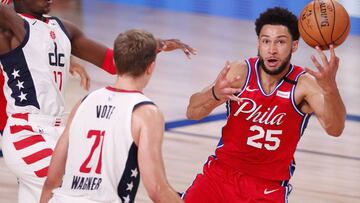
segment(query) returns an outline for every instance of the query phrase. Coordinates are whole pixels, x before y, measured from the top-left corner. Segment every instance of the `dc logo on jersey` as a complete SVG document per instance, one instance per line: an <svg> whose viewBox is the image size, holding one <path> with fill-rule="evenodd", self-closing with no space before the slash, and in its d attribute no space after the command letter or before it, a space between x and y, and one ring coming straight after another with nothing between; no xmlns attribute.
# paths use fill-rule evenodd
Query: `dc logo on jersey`
<svg viewBox="0 0 360 203"><path fill-rule="evenodd" d="M12 92L11 97L14 98L16 106L27 106L31 105L39 109L41 109L37 100L35 86L31 74L27 65L23 51L19 50L20 51L13 52L10 57L5 57L4 59L0 59L3 66L3 70L4 70L8 78L7 84L11 89Z"/></svg>
<svg viewBox="0 0 360 203"><path fill-rule="evenodd" d="M54 31L50 31L50 36L54 41L56 39L56 35Z"/></svg>

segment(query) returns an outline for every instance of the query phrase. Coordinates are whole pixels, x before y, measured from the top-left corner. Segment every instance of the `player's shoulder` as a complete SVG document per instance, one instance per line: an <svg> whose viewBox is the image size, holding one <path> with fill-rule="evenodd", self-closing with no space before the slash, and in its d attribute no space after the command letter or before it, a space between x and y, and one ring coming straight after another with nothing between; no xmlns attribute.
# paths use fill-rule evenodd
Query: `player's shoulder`
<svg viewBox="0 0 360 203"><path fill-rule="evenodd" d="M230 61L230 65L232 69L245 70L247 67L247 62L246 64L245 60L238 59L236 60L235 60L231 62Z"/></svg>
<svg viewBox="0 0 360 203"><path fill-rule="evenodd" d="M133 114L136 114L143 117L147 117L150 118L154 116L162 116L163 114L161 110L153 103L151 102L145 101L140 103L134 106Z"/></svg>
<svg viewBox="0 0 360 203"><path fill-rule="evenodd" d="M299 77L296 89L296 93L297 92L303 95L310 95L318 93L321 93L321 90L318 85L316 80L313 76L306 72L299 76Z"/></svg>
<svg viewBox="0 0 360 203"><path fill-rule="evenodd" d="M301 84L307 85L316 82L316 79L310 74L306 72L305 72L299 76L298 83Z"/></svg>
<svg viewBox="0 0 360 203"><path fill-rule="evenodd" d="M150 105L142 105L135 109L134 110L132 116L132 122L133 130L138 131L141 129L159 129L163 127L164 127L164 118L163 114L159 108L157 106L148 104Z"/></svg>

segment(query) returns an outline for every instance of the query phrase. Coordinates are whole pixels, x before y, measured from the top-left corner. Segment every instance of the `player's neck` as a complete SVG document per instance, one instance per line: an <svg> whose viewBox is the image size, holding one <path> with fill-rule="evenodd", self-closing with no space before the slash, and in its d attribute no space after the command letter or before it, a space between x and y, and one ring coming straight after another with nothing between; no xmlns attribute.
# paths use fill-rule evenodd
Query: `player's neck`
<svg viewBox="0 0 360 203"><path fill-rule="evenodd" d="M288 67L284 69L281 73L275 75L271 75L267 73L261 68L259 68L259 76L261 80L260 79L261 84L265 91L266 92L272 92L272 91L278 84L283 77L288 73L290 66L290 64Z"/></svg>
<svg viewBox="0 0 360 203"><path fill-rule="evenodd" d="M28 16L32 16L34 18L39 20L44 21L44 19L43 14L37 13L36 13L29 11L30 10L26 8L20 3L21 4L16 4L14 7L15 11L18 13L23 14Z"/></svg>
<svg viewBox="0 0 360 203"><path fill-rule="evenodd" d="M143 90L147 83L146 79L142 76L135 78L127 76L117 76L117 78L115 83L113 86L114 88L119 89L133 91L143 91Z"/></svg>

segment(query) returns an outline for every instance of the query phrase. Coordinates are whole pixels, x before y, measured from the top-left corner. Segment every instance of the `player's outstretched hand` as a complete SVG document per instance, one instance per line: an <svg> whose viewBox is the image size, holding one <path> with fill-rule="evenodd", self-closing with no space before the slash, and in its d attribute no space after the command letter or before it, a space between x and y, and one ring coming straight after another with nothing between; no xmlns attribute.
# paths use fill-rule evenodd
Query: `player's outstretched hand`
<svg viewBox="0 0 360 203"><path fill-rule="evenodd" d="M306 71L312 75L316 80L319 85L324 91L325 92L330 92L337 88L336 85L336 75L339 65L339 61L340 59L336 56L335 52L334 47L333 45L330 45L330 60L327 59L327 57L322 50L318 47L316 47L316 49L321 59L322 63L321 65L314 55L312 54L311 59L313 63L318 70L319 71L314 71L306 67Z"/></svg>
<svg viewBox="0 0 360 203"><path fill-rule="evenodd" d="M193 48L177 39L168 39L164 40L160 39L162 40L158 40L159 44L159 51L172 51L177 49L181 49L186 55L190 60L191 56L192 55L196 55L197 53L197 51Z"/></svg>
<svg viewBox="0 0 360 203"><path fill-rule="evenodd" d="M214 84L213 91L214 91L214 95L221 101L232 100L240 102L242 100L241 99L233 95L236 93L241 91L241 88L233 88L232 85L233 83L238 81L240 79L240 75L230 80L227 77L227 75L231 67L230 68L230 64L227 60L224 67L222 70L219 74Z"/></svg>

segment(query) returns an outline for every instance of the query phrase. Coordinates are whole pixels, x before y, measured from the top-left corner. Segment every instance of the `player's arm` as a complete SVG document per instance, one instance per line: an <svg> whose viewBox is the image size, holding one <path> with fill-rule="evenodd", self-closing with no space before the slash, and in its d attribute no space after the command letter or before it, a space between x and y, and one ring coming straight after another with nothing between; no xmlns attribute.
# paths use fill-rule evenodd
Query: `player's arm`
<svg viewBox="0 0 360 203"><path fill-rule="evenodd" d="M0 4L0 30L4 31L8 31L15 37L17 45L18 44L20 44L23 40L25 36L26 32L23 19L19 16L18 15L11 6L5 5ZM11 42L6 42L1 40L1 43L9 43ZM1 50L1 52L7 51L11 51L9 50Z"/></svg>
<svg viewBox="0 0 360 203"><path fill-rule="evenodd" d="M211 113L213 109L222 104L229 99L237 101L240 99L236 97L233 94L242 90L240 89L244 83L246 74L246 64L243 62L239 62L237 61L230 64L226 62L225 66L219 74L215 82L201 91L194 94L190 97L189 103L187 109L187 118L195 120L201 119L207 116Z"/></svg>
<svg viewBox="0 0 360 203"><path fill-rule="evenodd" d="M305 100L309 105L311 109L315 114L323 127L329 135L334 136L340 136L345 126L346 110L336 83L336 75L339 65L339 58L335 54L333 46L331 44L330 49L330 59L328 60L325 54L318 47L317 50L322 62L322 64L319 63L317 59L313 56L311 58L313 63L318 70L319 71L314 71L310 69L306 68L306 71L310 74L306 74L299 79L299 83L305 91Z"/></svg>
<svg viewBox="0 0 360 203"><path fill-rule="evenodd" d="M132 131L135 142L138 147L138 162L143 183L148 194L152 201L158 203L166 203L170 202L174 203L182 201L177 193L170 186L166 178L165 169L162 154L162 147L164 127L164 119L162 114L156 106L152 105L143 105L134 110L132 120Z"/></svg>
<svg viewBox="0 0 360 203"><path fill-rule="evenodd" d="M62 178L65 172L65 167L67 156L69 137L69 128L72 122L72 120L80 104L80 100L74 107L72 110L70 114L64 131L60 137L53 152L48 172L48 174L42 189L42 195L41 193L40 203L47 203L51 198L53 189L60 187L62 182Z"/></svg>
<svg viewBox="0 0 360 203"><path fill-rule="evenodd" d="M64 24L70 36L72 45L72 53L76 56L93 64L99 67L112 74L116 74L116 69L113 60L113 50L109 49L105 46L88 38L79 28L73 24L67 21L63 21ZM188 57L192 54L196 54L196 50L178 40L174 39L164 40L158 38L158 51L171 51L177 49L181 49Z"/></svg>
<svg viewBox="0 0 360 203"><path fill-rule="evenodd" d="M113 59L113 54L112 50L101 44L87 37L78 27L71 23L67 21L63 20L63 23L66 29L69 34L70 39L72 48L72 54L101 68L111 74L116 74L116 70Z"/></svg>

